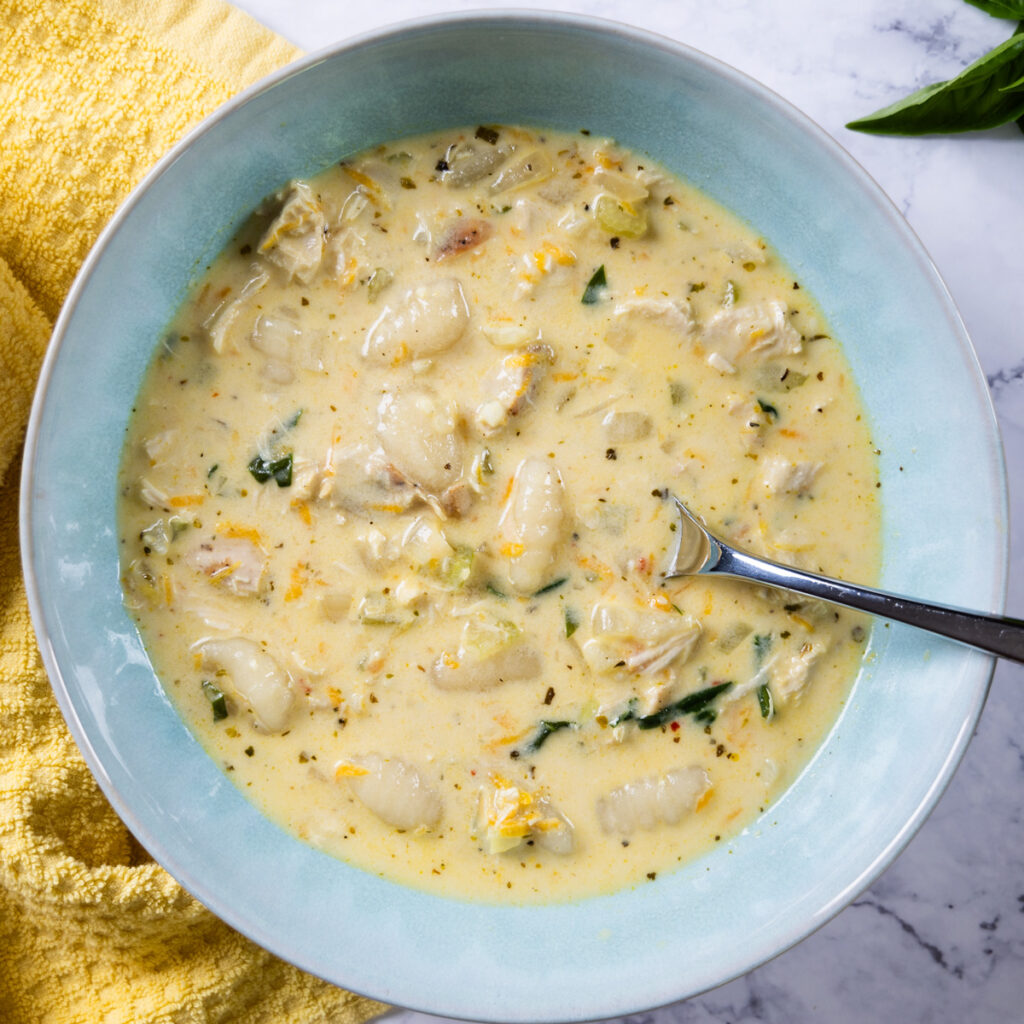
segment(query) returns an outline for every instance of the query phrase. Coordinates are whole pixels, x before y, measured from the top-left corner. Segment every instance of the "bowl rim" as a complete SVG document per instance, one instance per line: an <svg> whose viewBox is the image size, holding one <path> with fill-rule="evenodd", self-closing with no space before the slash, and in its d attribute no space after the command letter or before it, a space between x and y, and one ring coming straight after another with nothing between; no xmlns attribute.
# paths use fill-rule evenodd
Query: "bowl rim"
<svg viewBox="0 0 1024 1024"><path fill-rule="evenodd" d="M551 28L583 31L628 40L697 66L761 97L842 165L864 194L869 196L907 246L907 251L944 301L965 358L972 368L971 382L987 415L986 427L993 447L986 453L997 483L1000 501L1000 539L990 571L992 611L1004 609L1008 576L1009 500L1004 453L994 409L982 369L954 299L917 234L874 178L830 133L777 92L729 64L687 44L646 29L600 17L550 10L504 8L442 13L406 19L351 36L310 53L286 65L235 94L185 134L153 165L111 217L88 253L61 307L40 371L25 437L19 501L19 528L24 579L31 618L51 686L68 728L104 793L126 825L144 838L147 851L193 895L226 923L285 960L289 955L253 921L213 897L203 882L178 869L173 853L143 826L113 784L74 707L67 684L46 631L47 616L35 567L37 552L31 528L37 452L51 381L74 314L106 249L146 193L189 148L247 103L323 62L335 60L371 44L480 23L493 27L504 24L543 30ZM890 865L925 821L949 783L967 747L985 703L996 661L978 662L980 697L915 811L844 889L834 894L802 928L788 935L768 956L751 952L737 967L701 992L742 976L791 948L832 919ZM479 1019L511 1021L559 1021L607 1018L648 1008L630 997L607 998L579 1006L572 1015L518 1015L514 1007L503 1006L500 1013ZM457 1004L420 1003L412 997L402 1003L410 1008L469 1019ZM674 995L667 991L657 1005L698 994L687 990Z"/></svg>

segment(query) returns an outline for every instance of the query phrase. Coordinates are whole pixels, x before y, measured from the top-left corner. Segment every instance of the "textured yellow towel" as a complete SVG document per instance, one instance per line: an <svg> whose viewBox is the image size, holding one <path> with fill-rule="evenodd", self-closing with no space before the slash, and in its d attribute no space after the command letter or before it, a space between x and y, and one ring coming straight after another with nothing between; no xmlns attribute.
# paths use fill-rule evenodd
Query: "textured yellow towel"
<svg viewBox="0 0 1024 1024"><path fill-rule="evenodd" d="M105 801L70 738L48 686L29 621L17 547L17 457L34 384L53 320L83 257L110 215L154 161L186 130L237 90L298 55L292 47L219 0L0 0L0 516L0 1021L4 1024L213 1024L312 1024L363 1021L384 1007L336 989L272 957L231 930L187 895L145 854Z"/></svg>

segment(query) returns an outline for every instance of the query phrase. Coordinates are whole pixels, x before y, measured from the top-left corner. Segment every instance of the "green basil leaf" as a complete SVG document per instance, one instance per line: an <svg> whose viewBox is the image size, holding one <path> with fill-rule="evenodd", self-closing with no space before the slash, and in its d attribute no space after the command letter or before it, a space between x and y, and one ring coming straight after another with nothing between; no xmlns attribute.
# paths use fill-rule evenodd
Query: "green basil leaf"
<svg viewBox="0 0 1024 1024"><path fill-rule="evenodd" d="M1024 89L1012 88L1024 73L1024 33L1018 32L976 61L953 79L932 84L866 117L847 123L847 128L868 133L906 135L949 133L989 129L1017 119L1024 115Z"/></svg>
<svg viewBox="0 0 1024 1024"><path fill-rule="evenodd" d="M994 17L1015 20L1024 18L1024 0L965 0Z"/></svg>
<svg viewBox="0 0 1024 1024"><path fill-rule="evenodd" d="M261 484L273 478L279 487L285 488L290 486L292 481L293 457L290 452L277 459L267 459L260 455L255 456L250 462L247 467L252 476Z"/></svg>
<svg viewBox="0 0 1024 1024"><path fill-rule="evenodd" d="M563 576L556 579L543 586L532 594L533 597L538 597L554 591L561 587L568 582L569 576Z"/></svg>
<svg viewBox="0 0 1024 1024"><path fill-rule="evenodd" d="M607 282L605 268L603 263L594 273L588 283L582 297L581 302L588 305L597 303L604 297L607 287Z"/></svg>
<svg viewBox="0 0 1024 1024"><path fill-rule="evenodd" d="M550 735L565 728L576 728L575 723L567 720L541 720L534 735L525 747L526 753L533 753L539 750Z"/></svg>
<svg viewBox="0 0 1024 1024"><path fill-rule="evenodd" d="M209 680L201 680L201 689L211 704L213 720L216 722L225 719L228 715L225 695L222 690Z"/></svg>

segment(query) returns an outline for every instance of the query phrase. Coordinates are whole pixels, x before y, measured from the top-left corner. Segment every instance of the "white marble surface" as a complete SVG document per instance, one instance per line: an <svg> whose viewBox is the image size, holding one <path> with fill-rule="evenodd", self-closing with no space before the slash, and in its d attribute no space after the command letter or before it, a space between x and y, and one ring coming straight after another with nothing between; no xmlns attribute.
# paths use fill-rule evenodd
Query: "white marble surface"
<svg viewBox="0 0 1024 1024"><path fill-rule="evenodd" d="M936 262L963 315L990 385L1005 445L1011 502L1012 555L1007 611L1024 618L1024 136L1014 125L978 136L913 139L876 138L849 132L842 125L934 79L950 77L1010 33L1011 23L994 20L960 0L862 0L854 4L828 4L818 0L565 0L556 8L628 22L690 44L754 76L814 118L861 162L907 217ZM745 977L691 1000L629 1018L630 1024L818 1024L859 1024L896 1020L902 1024L1013 1024L1024 1021L1024 667L999 664L988 703L965 760L928 822L892 866L854 904L800 945ZM326 0L240 0L240 6L299 45L311 50L382 25L430 13L479 9L485 0L378 0L371 4ZM388 1015L392 1024L433 1024L439 1019L403 1009ZM520 8L551 8L557 5L520 0Z"/></svg>

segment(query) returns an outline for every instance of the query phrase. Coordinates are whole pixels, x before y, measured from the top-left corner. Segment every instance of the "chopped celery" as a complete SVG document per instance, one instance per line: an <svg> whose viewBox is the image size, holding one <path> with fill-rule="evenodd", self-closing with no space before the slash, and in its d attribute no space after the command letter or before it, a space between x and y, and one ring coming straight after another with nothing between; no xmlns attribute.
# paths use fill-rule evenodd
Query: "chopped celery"
<svg viewBox="0 0 1024 1024"><path fill-rule="evenodd" d="M594 202L594 212L598 223L602 229L611 235L619 237L638 238L647 232L647 218L644 208L617 198L607 193L601 193Z"/></svg>
<svg viewBox="0 0 1024 1024"><path fill-rule="evenodd" d="M465 585L471 577L474 565L475 555L473 548L466 546L460 546L454 550L452 554L444 559L441 566L440 579L445 586L453 590L458 589Z"/></svg>
<svg viewBox="0 0 1024 1024"><path fill-rule="evenodd" d="M471 620L467 623L463 636L463 647L481 659L489 658L515 643L522 636L522 629L510 620L488 618L487 620Z"/></svg>
<svg viewBox="0 0 1024 1024"><path fill-rule="evenodd" d="M734 622L720 636L717 646L724 652L728 653L735 649L743 639L751 633L752 629L747 623L741 622Z"/></svg>
<svg viewBox="0 0 1024 1024"><path fill-rule="evenodd" d="M373 271L368 280L367 285L367 298L370 303L376 302L382 292L391 284L394 279L394 273L389 269L378 267Z"/></svg>

